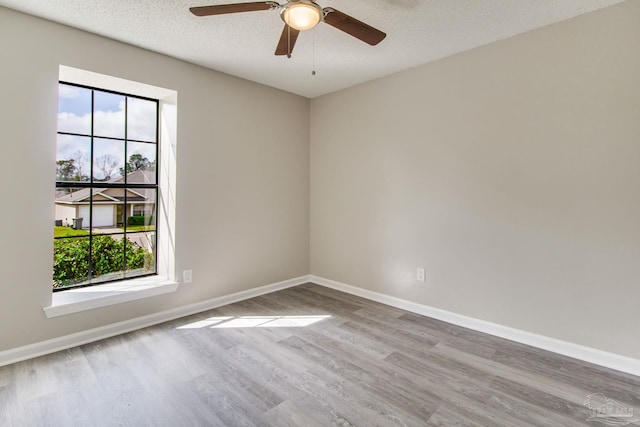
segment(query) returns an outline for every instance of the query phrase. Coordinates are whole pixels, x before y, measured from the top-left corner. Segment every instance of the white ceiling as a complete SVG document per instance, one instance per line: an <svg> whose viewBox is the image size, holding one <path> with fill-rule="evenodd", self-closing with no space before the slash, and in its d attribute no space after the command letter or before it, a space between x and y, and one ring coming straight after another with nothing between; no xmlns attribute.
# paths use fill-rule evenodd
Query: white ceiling
<svg viewBox="0 0 640 427"><path fill-rule="evenodd" d="M277 11L264 11L205 17L196 17L187 10L193 6L247 2L239 0L0 0L0 5L71 26L310 98L322 95L425 63L624 1L620 0L316 0L321 7L329 6L367 23L387 33L387 38L374 48L324 23L309 31L300 33L291 59L273 54L284 25Z"/></svg>

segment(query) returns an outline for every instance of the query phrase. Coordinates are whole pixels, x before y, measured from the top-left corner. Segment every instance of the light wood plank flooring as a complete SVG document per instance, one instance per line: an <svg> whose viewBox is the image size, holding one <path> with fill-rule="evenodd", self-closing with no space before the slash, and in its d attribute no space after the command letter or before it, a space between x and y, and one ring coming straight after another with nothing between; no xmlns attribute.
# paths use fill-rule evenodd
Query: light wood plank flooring
<svg viewBox="0 0 640 427"><path fill-rule="evenodd" d="M594 413L583 404L589 395L599 393L640 414L640 378L635 377L434 320L316 285L306 284L116 337L0 368L0 426L172 426L545 426L606 425L603 418L587 421ZM594 404L603 398L597 394Z"/></svg>

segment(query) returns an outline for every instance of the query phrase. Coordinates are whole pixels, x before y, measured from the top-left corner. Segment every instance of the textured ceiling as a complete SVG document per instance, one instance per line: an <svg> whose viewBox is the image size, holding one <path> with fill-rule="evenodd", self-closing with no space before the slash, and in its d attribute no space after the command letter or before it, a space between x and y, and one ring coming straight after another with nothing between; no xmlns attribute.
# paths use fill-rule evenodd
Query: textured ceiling
<svg viewBox="0 0 640 427"><path fill-rule="evenodd" d="M0 0L0 5L138 46L253 81L311 98L348 87L563 20L618 3L624 0L316 0L321 7L332 7L369 24L387 33L387 38L374 48L324 23L309 31L300 33L291 59L273 54L283 27L278 11L266 11L204 17L194 17L188 9L193 6L245 2L228 0Z"/></svg>

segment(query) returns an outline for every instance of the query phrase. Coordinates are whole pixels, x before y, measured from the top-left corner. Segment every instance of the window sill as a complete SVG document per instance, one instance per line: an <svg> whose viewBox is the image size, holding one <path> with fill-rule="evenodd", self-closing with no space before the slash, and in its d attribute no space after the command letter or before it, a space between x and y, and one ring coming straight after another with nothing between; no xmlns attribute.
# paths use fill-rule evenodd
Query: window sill
<svg viewBox="0 0 640 427"><path fill-rule="evenodd" d="M129 280L90 287L74 289L53 293L51 306L43 308L47 318L51 318L126 302L173 292L177 290L179 283L167 280L159 276L150 276L142 278Z"/></svg>

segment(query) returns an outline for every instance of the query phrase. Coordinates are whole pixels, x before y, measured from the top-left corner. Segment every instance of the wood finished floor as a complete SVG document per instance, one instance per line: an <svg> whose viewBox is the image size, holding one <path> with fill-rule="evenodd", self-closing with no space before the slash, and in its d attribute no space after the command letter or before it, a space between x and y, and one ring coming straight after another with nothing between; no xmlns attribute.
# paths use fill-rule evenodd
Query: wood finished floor
<svg viewBox="0 0 640 427"><path fill-rule="evenodd" d="M593 412L583 405L588 395L599 392L640 414L640 378L592 365L431 319L316 285L306 284L116 337L0 368L0 426L172 426L529 426L607 425L598 421L587 421Z"/></svg>

